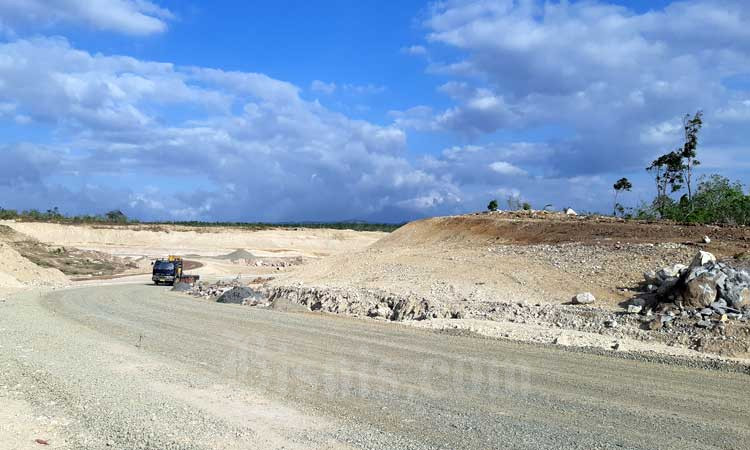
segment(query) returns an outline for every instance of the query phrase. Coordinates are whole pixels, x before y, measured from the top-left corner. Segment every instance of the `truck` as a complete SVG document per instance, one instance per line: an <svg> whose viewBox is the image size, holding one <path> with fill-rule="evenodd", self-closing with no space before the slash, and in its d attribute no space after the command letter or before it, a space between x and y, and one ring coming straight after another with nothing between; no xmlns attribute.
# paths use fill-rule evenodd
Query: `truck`
<svg viewBox="0 0 750 450"><path fill-rule="evenodd" d="M198 280L199 276L196 275L183 274L184 264L182 257L171 255L166 258L159 258L153 262L152 279L156 285L164 284L171 285L181 282L193 283Z"/></svg>

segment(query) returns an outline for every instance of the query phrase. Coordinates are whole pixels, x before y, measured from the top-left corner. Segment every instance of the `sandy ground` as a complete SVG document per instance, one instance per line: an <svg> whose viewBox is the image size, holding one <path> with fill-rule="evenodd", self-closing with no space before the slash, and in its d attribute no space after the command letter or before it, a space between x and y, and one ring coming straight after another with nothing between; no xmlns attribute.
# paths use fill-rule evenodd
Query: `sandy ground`
<svg viewBox="0 0 750 450"><path fill-rule="evenodd" d="M597 306L617 310L621 302L633 297L645 271L679 263L688 263L697 250L703 249L729 255L746 245L742 239L731 241L720 239L727 233L714 230L715 242L710 246L700 243L706 229L673 227L672 232L656 225L657 233L647 225L613 223L567 217L529 218L512 215L479 215L427 219L407 224L371 246L356 252L334 255L291 270L274 279L273 285L294 284L348 288L381 289L399 294L410 293L447 303L478 304L489 302L567 303L577 293L592 292L598 298Z"/></svg>
<svg viewBox="0 0 750 450"><path fill-rule="evenodd" d="M0 327L5 348L0 353L0 404L11 406L0 414L0 430L21 448L30 448L32 439L48 439L51 448L92 449L181 449L314 448L408 449L547 448L744 448L749 437L747 374L569 351L549 347L433 332L396 324L313 313L286 313L211 302L170 293L168 288L133 284L56 291L42 296L27 292L0 305Z"/></svg>
<svg viewBox="0 0 750 450"><path fill-rule="evenodd" d="M571 325L587 313L565 304L574 294L588 289L599 298L589 312L591 317L611 317L634 292L643 271L687 260L696 250L707 249L724 258L747 250L748 230L669 226L579 218L487 214L418 221L389 234L325 230L270 230L80 227L33 223L5 223L19 233L47 244L107 253L137 262L123 277L71 282L61 271L36 266L0 239L0 403L0 440L11 448L42 448L33 439L49 440L52 448L127 448L167 443L159 448L269 448L305 448L313 438L319 448L476 448L511 442L517 447L682 447L692 445L732 448L747 440L747 411L726 399L746 395L746 375L748 360L707 354L659 340L632 338L611 329L584 331ZM284 313L193 298L150 285L150 258L177 253L202 265L193 271L205 280L270 278L265 287L305 286L356 291L373 290L439 301L484 313L473 317L408 321L400 325L365 318L355 319L308 313ZM547 308L567 311L563 323L544 321L529 312ZM500 370L500 377L470 378L487 370ZM155 408L166 421L141 412ZM291 383L279 392L278 376ZM258 256L233 260L228 254ZM712 245L700 243L710 231ZM342 302L351 304L356 297L344 296ZM456 378L455 370L472 369Z"/></svg>
<svg viewBox="0 0 750 450"><path fill-rule="evenodd" d="M178 253L202 265L191 271L206 281L231 278L249 280L264 276L268 288L305 287L354 293L335 300L329 311L367 315L367 306L353 304L359 292L370 290L427 300L462 312L462 319L413 322L415 326L441 330L461 329L501 338L542 343L638 352L652 350L664 354L693 357L699 354L687 347L694 339L674 347L674 341L650 342L646 332L634 331L638 341L622 336L607 336L611 330L600 330L605 316L599 313L577 321L575 311L543 320L506 306L520 304L558 306L568 303L574 294L590 291L598 298L594 307L605 314L622 314L622 303L636 296L642 272L678 263L687 263L697 250L704 249L726 257L747 250L750 234L745 228L694 227L621 221L609 218L588 218L536 212L532 213L500 213L436 218L413 222L390 234L339 230L279 229L256 231L228 228L205 229L176 226L144 226L111 227L5 222L12 230L51 245L82 248L134 259L138 267L127 271L124 278L78 280L74 286L150 282L150 258ZM34 266L5 247L8 256L0 274L0 294L36 285L63 286L68 282L55 271ZM737 334L729 356L746 357L742 346L745 338ZM251 259L231 259L228 255L250 255ZM711 234L712 244L702 244L702 237ZM292 265L261 265L286 261ZM587 327L594 318L598 327Z"/></svg>
<svg viewBox="0 0 750 450"><path fill-rule="evenodd" d="M11 237L0 236L0 293L8 293L35 286L60 287L70 284L70 279L58 270L40 267L22 256L9 245L7 240L28 239L46 245L85 250L115 256L132 263L135 267L120 271L121 275L137 275L137 279L149 279L142 274L151 273L150 261L155 258L175 254L200 263L202 267L192 272L211 279L232 276L244 276L275 273L281 270L274 267L258 267L246 260L233 260L221 257L239 250L270 260L284 260L297 257L318 258L334 254L353 252L365 247L383 237L386 233L319 229L273 229L257 231L233 228L194 228L168 225L152 226L109 227L85 225L76 226L45 223L33 223L9 221L0 221L0 225L8 226L18 234Z"/></svg>
<svg viewBox="0 0 750 450"><path fill-rule="evenodd" d="M170 254L210 256L221 256L238 249L245 249L257 256L276 256L291 257L296 256L317 257L348 252L368 246L387 234L378 232L357 232L349 230L309 229L272 229L255 231L235 228L206 228L165 225L153 226L123 226L109 227L85 225L78 226L43 223L0 221L1 225L6 225L19 232L45 242L104 252L120 256L138 257L142 256L159 257Z"/></svg>

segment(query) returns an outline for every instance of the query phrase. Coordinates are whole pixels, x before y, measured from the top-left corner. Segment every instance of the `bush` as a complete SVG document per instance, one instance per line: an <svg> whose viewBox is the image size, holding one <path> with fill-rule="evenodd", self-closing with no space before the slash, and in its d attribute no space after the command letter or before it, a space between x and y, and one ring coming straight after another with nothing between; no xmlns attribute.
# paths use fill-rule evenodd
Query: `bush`
<svg viewBox="0 0 750 450"><path fill-rule="evenodd" d="M494 199L490 201L487 207L488 210L491 211L497 211L498 209L498 204L497 200Z"/></svg>
<svg viewBox="0 0 750 450"><path fill-rule="evenodd" d="M711 223L735 225L750 225L750 196L745 195L742 184L738 182L733 183L725 177L715 174L701 179L697 191L691 200L684 194L678 202L666 195L659 196L648 206L643 205L636 211L636 217L642 219L649 219L660 218L689 223Z"/></svg>

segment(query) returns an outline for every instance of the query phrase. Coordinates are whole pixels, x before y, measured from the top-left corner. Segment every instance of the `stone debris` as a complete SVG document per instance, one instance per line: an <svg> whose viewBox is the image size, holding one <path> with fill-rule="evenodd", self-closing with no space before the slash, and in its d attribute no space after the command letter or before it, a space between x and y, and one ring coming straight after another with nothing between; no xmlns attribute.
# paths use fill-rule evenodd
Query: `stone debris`
<svg viewBox="0 0 750 450"><path fill-rule="evenodd" d="M689 267L692 269L700 266L704 266L712 262L716 263L716 259L714 255L708 252L703 251L699 251L695 256Z"/></svg>
<svg viewBox="0 0 750 450"><path fill-rule="evenodd" d="M701 251L694 256L689 266L678 264L655 271L644 272L644 285L648 294L627 306L627 313L647 315L652 309L659 314L656 319L647 322L646 329L659 330L664 326L678 320L705 329L719 329L728 321L746 321L750 316L750 274L745 270L736 268L725 262L718 262L715 256L709 252ZM645 306L649 298L652 307L638 309L636 305Z"/></svg>
<svg viewBox="0 0 750 450"><path fill-rule="evenodd" d="M266 296L260 292L245 286L238 286L232 288L221 295L216 301L220 303L237 304L255 306L264 305L268 304Z"/></svg>
<svg viewBox="0 0 750 450"><path fill-rule="evenodd" d="M572 304L578 304L582 305L591 304L595 302L595 298L593 294L588 292L584 292L586 293L581 293L574 296L571 301Z"/></svg>
<svg viewBox="0 0 750 450"><path fill-rule="evenodd" d="M389 293L378 289L337 289L309 287L281 286L270 289L268 299L272 302L280 298L284 298L294 303L306 306L309 310L376 318L393 321L438 319L451 318L464 318L463 306L458 305L450 305L436 299L429 299L425 297L413 294L402 295Z"/></svg>
<svg viewBox="0 0 750 450"><path fill-rule="evenodd" d="M635 305L631 304L627 306L627 312L630 314L638 314L642 311L643 307L639 305Z"/></svg>
<svg viewBox="0 0 750 450"><path fill-rule="evenodd" d="M710 244L711 242L711 240L709 236L704 236L702 240L703 243L706 244Z"/></svg>

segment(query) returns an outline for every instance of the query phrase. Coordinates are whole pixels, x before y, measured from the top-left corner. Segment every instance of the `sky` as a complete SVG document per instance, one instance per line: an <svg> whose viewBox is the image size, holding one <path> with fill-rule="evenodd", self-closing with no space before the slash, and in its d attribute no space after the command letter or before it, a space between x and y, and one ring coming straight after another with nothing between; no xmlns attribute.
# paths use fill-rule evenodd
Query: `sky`
<svg viewBox="0 0 750 450"><path fill-rule="evenodd" d="M750 133L750 9L744 0L618 1L463 0L386 2L374 0L344 1L112 0L0 0L0 207L18 209L57 207L66 214L99 214L116 208L140 220L268 221L321 221L362 220L388 222L482 210L495 198L503 209L511 197L542 207L611 212L614 181L626 175L634 188L619 200L633 207L654 197L653 181L644 170L654 158L682 145L682 117L702 109L705 123L699 141L700 174L720 174L750 184L747 143Z"/></svg>

